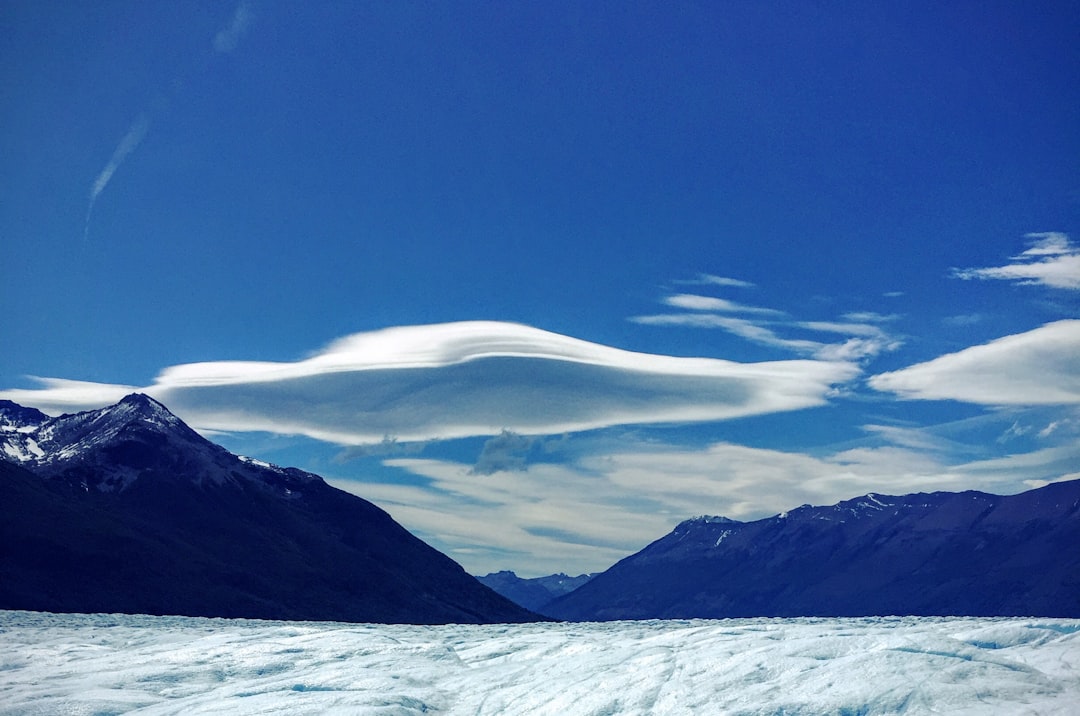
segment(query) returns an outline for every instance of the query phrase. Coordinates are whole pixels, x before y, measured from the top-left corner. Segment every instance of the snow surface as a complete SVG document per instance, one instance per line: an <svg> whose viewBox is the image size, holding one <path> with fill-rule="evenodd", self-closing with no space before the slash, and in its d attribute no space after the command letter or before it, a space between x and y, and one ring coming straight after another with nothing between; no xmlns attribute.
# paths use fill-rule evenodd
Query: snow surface
<svg viewBox="0 0 1080 716"><path fill-rule="evenodd" d="M806 716L820 714L1076 714L1080 701L1080 620L955 618L773 619L431 627L105 615L65 615L0 611L0 714L419 714L777 714Z"/></svg>

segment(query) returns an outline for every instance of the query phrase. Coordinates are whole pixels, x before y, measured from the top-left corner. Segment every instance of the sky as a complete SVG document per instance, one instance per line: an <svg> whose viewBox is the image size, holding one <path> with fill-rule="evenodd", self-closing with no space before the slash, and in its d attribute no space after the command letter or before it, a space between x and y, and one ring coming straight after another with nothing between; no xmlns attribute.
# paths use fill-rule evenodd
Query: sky
<svg viewBox="0 0 1080 716"><path fill-rule="evenodd" d="M864 494L975 489L1007 495L1080 474L1080 6L1075 3L542 2L38 2L11 0L0 5L0 397L56 414L102 407L135 390L153 395L203 434L237 453L309 470L374 503L476 575L507 568L523 576L601 571L693 516L708 514L748 520Z"/></svg>

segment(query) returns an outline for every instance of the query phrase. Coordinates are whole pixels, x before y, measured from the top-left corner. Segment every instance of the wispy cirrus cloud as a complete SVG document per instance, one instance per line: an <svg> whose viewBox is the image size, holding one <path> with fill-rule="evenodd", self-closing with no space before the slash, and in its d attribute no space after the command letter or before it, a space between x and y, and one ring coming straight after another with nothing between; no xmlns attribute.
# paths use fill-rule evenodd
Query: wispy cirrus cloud
<svg viewBox="0 0 1080 716"><path fill-rule="evenodd" d="M952 276L966 280L981 279L1009 280L1021 284L1041 285L1059 289L1080 290L1080 247L1075 246L1066 234L1054 232L1028 234L1024 237L1030 240L1029 248L1011 259L1012 263L999 267L953 269Z"/></svg>
<svg viewBox="0 0 1080 716"><path fill-rule="evenodd" d="M669 531L681 520L705 513L745 520L759 519L806 504L830 504L869 492L901 495L916 491L981 489L1005 495L1074 475L1080 466L1080 449L1066 440L1025 453L987 458L981 450L943 437L934 430L868 424L869 443L816 455L718 442L695 448L629 439L614 442L587 436L575 438L574 458L562 463L509 464L481 473L468 464L438 459L391 459L383 464L425 478L422 485L336 479L334 485L374 500L405 525L458 559L474 574L510 568L535 576L558 571L585 572L603 569Z"/></svg>
<svg viewBox="0 0 1080 716"><path fill-rule="evenodd" d="M817 332L830 333L845 335L884 339L886 335L884 331L876 325L863 322L843 321L800 321L793 324L798 327Z"/></svg>
<svg viewBox="0 0 1080 716"><path fill-rule="evenodd" d="M856 377L861 369L847 361L801 360L742 363L706 358L685 358L625 351L517 324L494 322L457 323L393 328L344 337L305 359L293 362L231 361L185 364L164 369L153 384L138 389L162 401L196 428L237 432L256 431L303 435L340 445L381 444L388 437L408 441L499 435L505 430L526 435L557 434L628 424L703 422L800 409L823 404L834 387ZM0 396L53 412L94 408L111 403L134 387L40 378L40 389L0 391Z"/></svg>
<svg viewBox="0 0 1080 716"><path fill-rule="evenodd" d="M748 305L717 297L683 293L667 296L661 299L662 304L689 312L632 316L629 320L642 325L690 327L720 329L756 344L828 361L859 361L899 347L902 342L885 331L879 324L895 320L896 316L867 312L846 314L842 321L801 321L789 318L786 312L768 307ZM848 339L838 342L793 336L790 334L807 332L845 335Z"/></svg>
<svg viewBox="0 0 1080 716"><path fill-rule="evenodd" d="M689 285L706 285L726 287L747 288L754 288L756 284L744 280L710 274L702 273L697 278L680 280L675 281L676 284Z"/></svg>
<svg viewBox="0 0 1080 716"><path fill-rule="evenodd" d="M827 346L825 343L804 339L783 338L762 323L738 317L705 313L690 313L688 314L667 314L636 316L629 319L637 324L663 326L676 326L720 329L760 345L782 349L807 355L813 355Z"/></svg>
<svg viewBox="0 0 1080 716"><path fill-rule="evenodd" d="M862 323L885 323L895 321L901 318L900 314L893 313L889 314L883 314L871 311L858 311L843 314L843 318L847 321Z"/></svg>
<svg viewBox="0 0 1080 716"><path fill-rule="evenodd" d="M946 317L941 320L946 325L959 327L975 325L986 320L986 315L978 313L971 313L967 314L960 314Z"/></svg>
<svg viewBox="0 0 1080 716"><path fill-rule="evenodd" d="M1022 333L1004 337L896 371L875 375L868 379L869 385L879 391L894 393L905 399L953 400L983 405L1047 405L1080 403L1080 320L1062 320Z"/></svg>
<svg viewBox="0 0 1080 716"><path fill-rule="evenodd" d="M784 312L776 309L743 304L716 297L687 294L679 294L663 298L664 304L677 308L698 311L709 311L777 316L784 315Z"/></svg>

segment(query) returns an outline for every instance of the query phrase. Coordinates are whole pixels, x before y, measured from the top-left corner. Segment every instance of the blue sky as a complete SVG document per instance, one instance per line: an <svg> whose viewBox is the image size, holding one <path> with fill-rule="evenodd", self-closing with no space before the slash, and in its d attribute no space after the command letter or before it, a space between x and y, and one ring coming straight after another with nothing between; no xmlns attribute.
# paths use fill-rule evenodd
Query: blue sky
<svg viewBox="0 0 1080 716"><path fill-rule="evenodd" d="M309 469L372 501L475 573L507 568L525 575L601 570L697 513L755 519L805 503L825 504L866 492L978 489L1007 494L1080 473L1080 60L1076 3L498 3L41 3L16 0L0 7L3 110L0 114L1 397L56 413L99 407L135 389L153 394L205 434L241 454Z"/></svg>

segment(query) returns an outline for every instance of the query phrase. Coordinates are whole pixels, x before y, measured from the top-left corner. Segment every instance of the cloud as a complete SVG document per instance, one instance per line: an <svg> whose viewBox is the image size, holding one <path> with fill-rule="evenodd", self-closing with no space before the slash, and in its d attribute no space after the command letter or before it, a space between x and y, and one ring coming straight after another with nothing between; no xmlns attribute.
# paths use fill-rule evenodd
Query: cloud
<svg viewBox="0 0 1080 716"><path fill-rule="evenodd" d="M162 401L196 428L239 432L256 431L302 435L342 445L380 443L389 436L405 442L500 434L504 429L527 435L558 434L626 424L703 422L800 409L822 404L836 385L855 379L861 370L850 362L813 360L742 363L706 358L686 358L630 352L516 324L493 322L463 322L393 328L348 336L305 359L292 362L232 361L196 363L165 368L151 385L139 389ZM53 412L101 407L134 387L44 379L38 389L0 391L0 396Z"/></svg>
<svg viewBox="0 0 1080 716"><path fill-rule="evenodd" d="M533 444L534 440L508 430L503 430L501 434L486 441L482 449L480 457L470 472L479 475L490 475L497 472L514 471L521 471L525 469L527 455Z"/></svg>
<svg viewBox="0 0 1080 716"><path fill-rule="evenodd" d="M12 389L1 391L3 398L28 406L37 407L48 414L57 415L61 413L95 408L116 403L125 396L143 389L133 385L111 384L52 378L33 378L41 387L33 389Z"/></svg>
<svg viewBox="0 0 1080 716"><path fill-rule="evenodd" d="M943 318L942 321L946 325L959 327L975 325L984 321L986 317L982 314L978 313L971 313L969 314L960 314Z"/></svg>
<svg viewBox="0 0 1080 716"><path fill-rule="evenodd" d="M1022 437L1030 432L1031 428L1028 426L1021 425L1019 421L1014 421L997 439L997 443L1005 443L1016 438Z"/></svg>
<svg viewBox="0 0 1080 716"><path fill-rule="evenodd" d="M826 345L820 342L802 339L790 339L782 338L764 325L746 319L706 313L693 314L668 314L637 316L629 318L633 322L645 325L697 327L702 328L718 328L761 345L780 348L811 356Z"/></svg>
<svg viewBox="0 0 1080 716"><path fill-rule="evenodd" d="M882 314L871 311L862 311L860 312L850 312L843 315L844 320L861 323L882 323L895 321L901 318L900 314Z"/></svg>
<svg viewBox="0 0 1080 716"><path fill-rule="evenodd" d="M644 325L692 327L719 329L757 344L787 351L825 361L858 362L899 347L903 342L886 333L879 324L895 320L899 316L867 312L847 313L842 321L799 321L788 318L786 312L772 308L746 305L718 297L682 293L667 296L661 299L662 304L689 312L632 316L627 320ZM807 332L846 335L848 340L837 342L781 335L777 329L787 332ZM704 283L706 278L717 279L704 274L696 283Z"/></svg>
<svg viewBox="0 0 1080 716"><path fill-rule="evenodd" d="M826 321L803 321L793 324L799 327L813 331L865 337L885 339L885 332L877 326L867 323Z"/></svg>
<svg viewBox="0 0 1080 716"><path fill-rule="evenodd" d="M133 123L118 145L106 166L92 184L90 195L91 206L104 189L115 172L126 158L135 150L144 138L149 128L149 118L145 115L140 115Z"/></svg>
<svg viewBox="0 0 1080 716"><path fill-rule="evenodd" d="M710 285L741 288L754 288L756 284L743 280L702 273L695 279L675 281L676 284L691 285Z"/></svg>
<svg viewBox="0 0 1080 716"><path fill-rule="evenodd" d="M1013 263L1000 267L953 269L952 276L966 280L977 279L993 279L1014 281L1022 285L1042 285L1059 289L1080 290L1080 248L1072 244L1068 236L1062 233L1049 232L1027 234L1026 238L1031 239L1028 249L1012 259Z"/></svg>
<svg viewBox="0 0 1080 716"><path fill-rule="evenodd" d="M645 507L602 475L590 475L574 467L548 464L531 465L525 470L498 473L497 479L476 475L468 464L430 459L398 459L385 461L386 466L424 477L423 484L372 483L341 479L331 480L331 484L375 502L415 534L460 562L471 573L479 574L513 568L521 576L537 576L565 571L578 573L602 570L669 530L678 519L660 511L657 503Z"/></svg>
<svg viewBox="0 0 1080 716"><path fill-rule="evenodd" d="M234 50L250 25L253 15L247 2L240 2L236 8L230 22L215 35L213 42L214 49L220 53L227 53Z"/></svg>
<svg viewBox="0 0 1080 716"><path fill-rule="evenodd" d="M85 217L83 237L84 243L88 237L90 224L94 208L99 197L105 189L118 169L143 141L150 127L151 121L149 114L145 112L138 116L116 147L109 161L92 183ZM248 27L253 16L247 2L242 1L236 8L230 22L215 35L213 42L215 50L221 54L233 51ZM159 98L158 105L165 107L168 103L168 98ZM173 81L174 88L183 84L178 81Z"/></svg>
<svg viewBox="0 0 1080 716"><path fill-rule="evenodd" d="M984 405L1044 405L1080 403L1080 320L1062 320L1024 333L1008 336L900 370L872 376L867 383L876 390L895 393L903 398L930 400L954 400Z"/></svg>
<svg viewBox="0 0 1080 716"><path fill-rule="evenodd" d="M1037 433L1038 437L1045 439L1054 434L1068 433L1073 436L1080 431L1080 417L1065 417L1057 420L1054 420L1049 423Z"/></svg>
<svg viewBox="0 0 1080 716"><path fill-rule="evenodd" d="M1031 480L1049 482L1077 472L1080 456L1074 441L1028 453L972 461L970 448L936 436L933 430L867 426L874 439L886 444L861 446L815 455L716 442L697 449L630 439L615 445L609 438L576 437L575 459L563 464L531 464L493 479L477 475L467 464L437 459L395 459L384 464L425 478L422 485L335 480L333 484L377 502L407 527L458 559L473 574L513 568L520 574L540 575L560 571L576 573L600 570L667 533L680 521L701 514L723 515L740 520L760 519L805 504L826 505L867 493L906 494L915 491L980 489L1007 495L1027 489Z"/></svg>
<svg viewBox="0 0 1080 716"><path fill-rule="evenodd" d="M936 426L932 428L875 424L868 424L861 427L866 433L880 438L890 445L907 449L921 453L943 455L966 455L978 452L976 448L946 437L940 434L942 426Z"/></svg>
<svg viewBox="0 0 1080 716"><path fill-rule="evenodd" d="M866 324L828 322L790 322L758 321L711 313L691 313L687 314L667 314L636 316L629 319L633 322L645 325L717 328L757 344L784 350L826 361L853 362L876 356L882 352L894 350L902 344L900 340L891 337L878 327ZM789 338L779 335L770 325L821 332L846 334L853 337L840 343L836 343L800 338Z"/></svg>
<svg viewBox="0 0 1080 716"><path fill-rule="evenodd" d="M383 440L374 444L350 445L333 457L335 463L341 464L352 460L370 457L385 457L420 454L424 450L426 443L418 442L403 443L389 436L384 436Z"/></svg>
<svg viewBox="0 0 1080 716"><path fill-rule="evenodd" d="M719 298L689 294L680 294L666 297L663 302L669 306L697 311L715 311L731 313L741 313L767 315L784 315L784 312L775 309L745 305Z"/></svg>
<svg viewBox="0 0 1080 716"><path fill-rule="evenodd" d="M84 225L84 242L87 237L92 213L99 196L104 190L115 173L131 153L136 149L146 136L150 125L149 117L142 113L136 119L118 144L108 162L91 185Z"/></svg>
<svg viewBox="0 0 1080 716"><path fill-rule="evenodd" d="M1071 243L1067 235L1056 232L1048 232L1044 233L1028 233L1025 238L1033 239L1028 250L1024 251L1018 258L1042 256L1055 256L1077 254L1077 249Z"/></svg>

